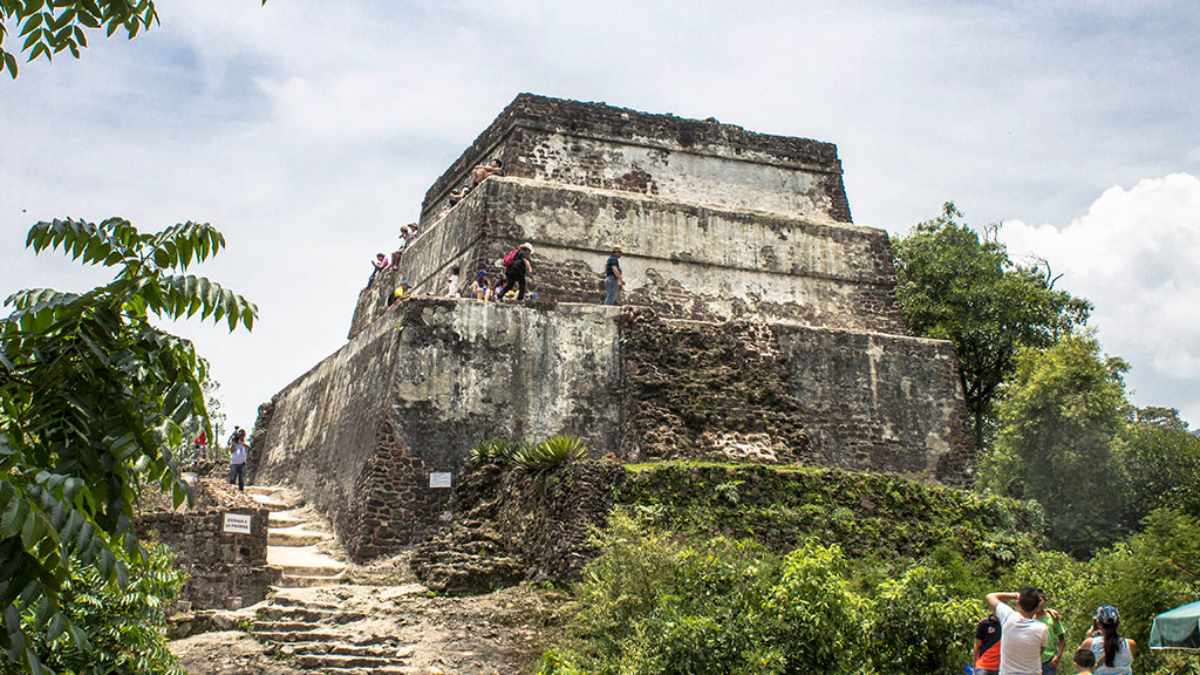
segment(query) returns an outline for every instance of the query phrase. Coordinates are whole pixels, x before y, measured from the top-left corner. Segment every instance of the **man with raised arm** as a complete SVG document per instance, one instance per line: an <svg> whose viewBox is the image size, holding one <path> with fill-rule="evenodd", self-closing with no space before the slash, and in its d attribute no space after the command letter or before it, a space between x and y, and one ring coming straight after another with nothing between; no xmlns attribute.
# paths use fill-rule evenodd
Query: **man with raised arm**
<svg viewBox="0 0 1200 675"><path fill-rule="evenodd" d="M1001 622L1000 675L1042 675L1041 655L1048 643L1048 633L1046 625L1034 618L1042 602L1041 594L1033 588L1023 586L1018 593L1000 592L989 593L986 597L989 608ZM1009 604L1016 600L1017 609L1013 609Z"/></svg>

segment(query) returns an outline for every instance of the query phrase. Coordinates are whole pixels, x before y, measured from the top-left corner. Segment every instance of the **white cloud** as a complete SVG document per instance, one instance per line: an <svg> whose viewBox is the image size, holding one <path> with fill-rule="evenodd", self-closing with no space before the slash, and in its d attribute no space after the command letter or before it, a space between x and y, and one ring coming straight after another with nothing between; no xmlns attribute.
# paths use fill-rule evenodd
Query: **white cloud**
<svg viewBox="0 0 1200 675"><path fill-rule="evenodd" d="M954 198L976 223L1021 214L1030 222L1066 222L1107 186L1181 170L1200 173L1190 94L1200 87L1195 3L1104 3L949 3L848 0L839 4L762 0L748 3L525 0L505 3L441 0L318 2L218 2L161 6L162 25L133 41L95 38L81 60L26 65L17 81L0 83L0 296L24 286L94 283L67 262L34 259L19 246L32 221L68 215L97 220L116 213L150 230L187 218L213 222L226 234L231 249L202 271L258 301L264 315L251 338L194 329L201 351L210 357L235 421L249 425L255 406L343 343L354 299L367 274L370 255L392 243L397 226L414 218L425 190L518 92L526 91L701 118L710 116L760 132L810 137L839 143L852 210L858 223L897 231L936 214L942 201ZM1172 373L1158 379L1165 404L1183 406L1197 354L1185 349L1164 349L1140 358L1124 345L1108 344L1107 300L1080 287L1071 289L1096 300L1106 347L1134 361L1139 389L1152 391L1140 373ZM1105 260L1107 242L1076 238L1078 264ZM1154 271L1159 267L1130 258L1112 264ZM1172 297L1186 305L1189 291L1185 285ZM1162 305L1172 317L1188 310ZM1159 253L1186 248L1173 241Z"/></svg>
<svg viewBox="0 0 1200 675"><path fill-rule="evenodd" d="M1092 325L1096 326L1105 349L1130 361L1133 367L1129 379L1141 404L1179 407L1190 422L1200 424L1200 346L1200 220L1200 177L1180 173L1141 181L1128 190L1118 186L1106 190L1083 215L1061 229L1050 225L1031 226L1019 221L1006 222L1000 233L1015 260L1034 253L1048 260L1055 272L1064 273L1060 286L1095 303Z"/></svg>

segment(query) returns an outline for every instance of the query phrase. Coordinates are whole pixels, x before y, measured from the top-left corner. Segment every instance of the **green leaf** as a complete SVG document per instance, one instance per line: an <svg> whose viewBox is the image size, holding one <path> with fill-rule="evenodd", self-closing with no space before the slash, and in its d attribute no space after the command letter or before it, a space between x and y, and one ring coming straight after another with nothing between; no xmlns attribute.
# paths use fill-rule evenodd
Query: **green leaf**
<svg viewBox="0 0 1200 675"><path fill-rule="evenodd" d="M67 628L69 621L65 615L60 612L55 614L49 621L47 633L47 638L49 642L53 642L61 636Z"/></svg>
<svg viewBox="0 0 1200 675"><path fill-rule="evenodd" d="M22 529L22 543L26 550L30 550L34 549L40 540L46 535L47 531L46 522L40 514L34 513L25 519Z"/></svg>
<svg viewBox="0 0 1200 675"><path fill-rule="evenodd" d="M17 497L10 502L0 518L0 539L5 539L16 536L21 532L30 511L30 507L24 498Z"/></svg>

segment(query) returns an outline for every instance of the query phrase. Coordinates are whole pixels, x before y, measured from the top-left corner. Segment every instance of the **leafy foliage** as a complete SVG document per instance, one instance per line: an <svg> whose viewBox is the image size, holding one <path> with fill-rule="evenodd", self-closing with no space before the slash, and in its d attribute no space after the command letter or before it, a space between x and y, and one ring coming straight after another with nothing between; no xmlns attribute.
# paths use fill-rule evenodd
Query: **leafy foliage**
<svg viewBox="0 0 1200 675"><path fill-rule="evenodd" d="M578 437L566 435L556 435L535 444L524 441L511 443L498 439L485 440L472 448L470 455L472 465L477 467L484 464L495 463L518 466L530 471L538 471L551 468L572 461L577 461L586 457L588 452L587 446Z"/></svg>
<svg viewBox="0 0 1200 675"><path fill-rule="evenodd" d="M572 461L576 461L586 457L588 451L586 445L577 437L565 435L557 435L544 440L536 445L522 444L517 447L511 457L512 463L531 471L551 468Z"/></svg>
<svg viewBox="0 0 1200 675"><path fill-rule="evenodd" d="M945 203L941 216L918 224L912 233L893 242L897 280L896 296L908 330L914 335L952 341L960 363L962 384L968 410L973 414L977 448L982 446L986 426L998 388L1015 373L1017 355L1024 348L1046 348L1058 338L1085 324L1092 306L1086 301L1054 288L1054 280L1047 269L1014 265L1003 245L992 239L984 239L960 220L964 215L950 202Z"/></svg>
<svg viewBox="0 0 1200 675"><path fill-rule="evenodd" d="M486 464L508 464L513 454L520 445L498 439L488 439L477 444L470 452L471 465L476 467Z"/></svg>
<svg viewBox="0 0 1200 675"><path fill-rule="evenodd" d="M19 52L27 53L29 62L43 56L49 61L56 55L68 50L76 59L80 57L82 49L88 47L87 36L89 31L103 30L107 38L122 30L130 40L159 21L154 0L0 0L0 74L6 70L14 80L18 73L16 53L4 50L4 42L8 33L7 23L11 22L19 29L18 38L23 40Z"/></svg>
<svg viewBox="0 0 1200 675"><path fill-rule="evenodd" d="M1190 432L1174 410L1165 415L1144 409L1137 412L1137 421L1129 425L1125 433L1124 462L1129 477L1131 518L1139 520L1157 508L1171 508L1200 517L1200 438Z"/></svg>
<svg viewBox="0 0 1200 675"><path fill-rule="evenodd" d="M962 667L962 655L971 651L973 636L965 627L971 626L979 611L979 594L959 586L961 580L956 578L936 559L928 559L918 563L895 578L882 583L875 598L871 635L876 644L871 651L880 672L923 673L957 672Z"/></svg>
<svg viewBox="0 0 1200 675"><path fill-rule="evenodd" d="M998 408L999 431L993 453L981 470L981 481L1001 493L1018 498L1035 499L1047 507L1048 534L1058 547L1082 556L1115 539L1125 532L1126 492L1119 444L1128 413L1122 374L1128 367L1121 359L1102 357L1098 341L1089 335L1065 337L1046 351L1026 351L1020 356L1016 376Z"/></svg>
<svg viewBox="0 0 1200 675"><path fill-rule="evenodd" d="M189 497L187 487L176 474L169 448L183 444L181 425L207 418L204 392L205 366L189 342L153 327L151 317L175 319L197 315L250 329L258 312L254 304L206 279L182 274L189 266L214 256L225 244L223 236L209 224L183 223L156 233L141 233L124 219L112 218L98 225L70 219L39 223L31 229L26 244L36 252L58 249L80 262L115 268L114 281L82 294L37 289L18 292L5 301L15 310L0 322L0 603L4 621L0 644L11 660L36 673L41 669L27 631L30 625L53 642L66 635L82 650L89 643L85 628L61 609L60 592L77 566L93 570L103 581L127 586L131 568L148 564L148 555L133 530L134 508L144 482L157 483L179 505ZM32 625L20 618L34 610Z"/></svg>
<svg viewBox="0 0 1200 675"><path fill-rule="evenodd" d="M30 62L42 55L48 60L64 51L70 51L75 58L79 58L81 48L87 48L87 31L103 29L108 38L123 29L130 40L159 21L153 0L71 0L55 2L40 0L2 0L0 4L0 72L6 69L14 79L18 72L15 54L2 49L7 30L3 23L13 20L19 28L19 38L24 40L19 51L27 53Z"/></svg>
<svg viewBox="0 0 1200 675"><path fill-rule="evenodd" d="M840 549L811 539L781 558L753 542L722 539L685 541L619 514L597 541L606 552L588 567L576 591L579 610L564 642L545 654L541 675L675 673L886 673L902 675L961 672L982 596L976 569L950 551L918 562L893 560L883 564L845 558ZM862 582L879 574L882 582Z"/></svg>
<svg viewBox="0 0 1200 675"><path fill-rule="evenodd" d="M165 546L155 545L148 548L149 555L143 566L133 568L129 583L122 589L106 583L94 568L73 568L62 588L60 603L64 612L74 624L88 627L89 647L83 650L64 634L53 641L33 629L34 617L28 613L24 616L28 634L34 636L33 649L42 656L44 665L62 673L97 672L184 675L166 647L166 610L182 588L185 574L173 569L171 557Z"/></svg>

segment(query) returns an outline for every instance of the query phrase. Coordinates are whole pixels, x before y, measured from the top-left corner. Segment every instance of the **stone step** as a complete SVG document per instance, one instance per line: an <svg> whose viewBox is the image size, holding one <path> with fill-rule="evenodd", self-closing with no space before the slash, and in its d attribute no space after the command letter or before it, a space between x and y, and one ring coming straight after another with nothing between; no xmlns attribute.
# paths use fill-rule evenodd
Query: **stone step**
<svg viewBox="0 0 1200 675"><path fill-rule="evenodd" d="M330 668L371 668L373 673L378 671L374 670L379 667L401 665L398 661L385 657L327 655L296 655L294 662L299 669Z"/></svg>
<svg viewBox="0 0 1200 675"><path fill-rule="evenodd" d="M267 606L258 610L258 615L265 621L281 621L342 624L365 619L368 615L362 612L341 611L336 609L318 609L303 607L287 607Z"/></svg>
<svg viewBox="0 0 1200 675"><path fill-rule="evenodd" d="M346 637L343 633L328 631L265 631L253 633L260 641L276 645L281 645L299 643L307 643L325 641L337 641L342 640Z"/></svg>
<svg viewBox="0 0 1200 675"><path fill-rule="evenodd" d="M306 529L308 524L301 524L296 526L283 528L270 527L268 537L268 546L284 546L297 547L308 546L333 539L332 535L326 532L322 532Z"/></svg>
<svg viewBox="0 0 1200 675"><path fill-rule="evenodd" d="M406 652L398 648L369 645L356 645L344 643L329 644L325 643L297 643L290 651L293 656L307 655L362 656L400 660L411 656L411 650Z"/></svg>
<svg viewBox="0 0 1200 675"><path fill-rule="evenodd" d="M251 497L258 496L264 496L268 497L277 495L283 493L296 493L293 489L281 486L259 485L250 485L245 487L245 491L246 495Z"/></svg>
<svg viewBox="0 0 1200 675"><path fill-rule="evenodd" d="M268 516L268 523L271 528L286 528L313 523L313 516L297 509L291 509L287 510L270 512Z"/></svg>
<svg viewBox="0 0 1200 675"><path fill-rule="evenodd" d="M336 603L313 600L303 597L295 597L288 595L286 589L278 593L270 600L270 604L275 607L287 609L293 608L316 611L322 611L337 612L341 611L343 605Z"/></svg>
<svg viewBox="0 0 1200 675"><path fill-rule="evenodd" d="M253 621L252 628L255 633L298 632L318 630L321 626L317 623L305 621L265 620Z"/></svg>
<svg viewBox="0 0 1200 675"><path fill-rule="evenodd" d="M347 568L347 563L335 559L317 550L315 546L277 546L267 545L267 560L269 564L282 568L285 574L291 574L307 576L330 576L338 574Z"/></svg>
<svg viewBox="0 0 1200 675"><path fill-rule="evenodd" d="M303 499L297 496L253 496L252 498L260 507L264 508L270 512L293 510L303 504Z"/></svg>
<svg viewBox="0 0 1200 675"><path fill-rule="evenodd" d="M288 588L307 588L330 585L336 585L340 584L344 577L344 573L340 573L334 576L312 576L285 574L280 578L277 588L281 589Z"/></svg>
<svg viewBox="0 0 1200 675"><path fill-rule="evenodd" d="M428 673L428 669L423 671L414 665L377 665L370 670L365 670L361 668L334 668L328 667L311 670L311 673L319 675L415 675L419 673Z"/></svg>

